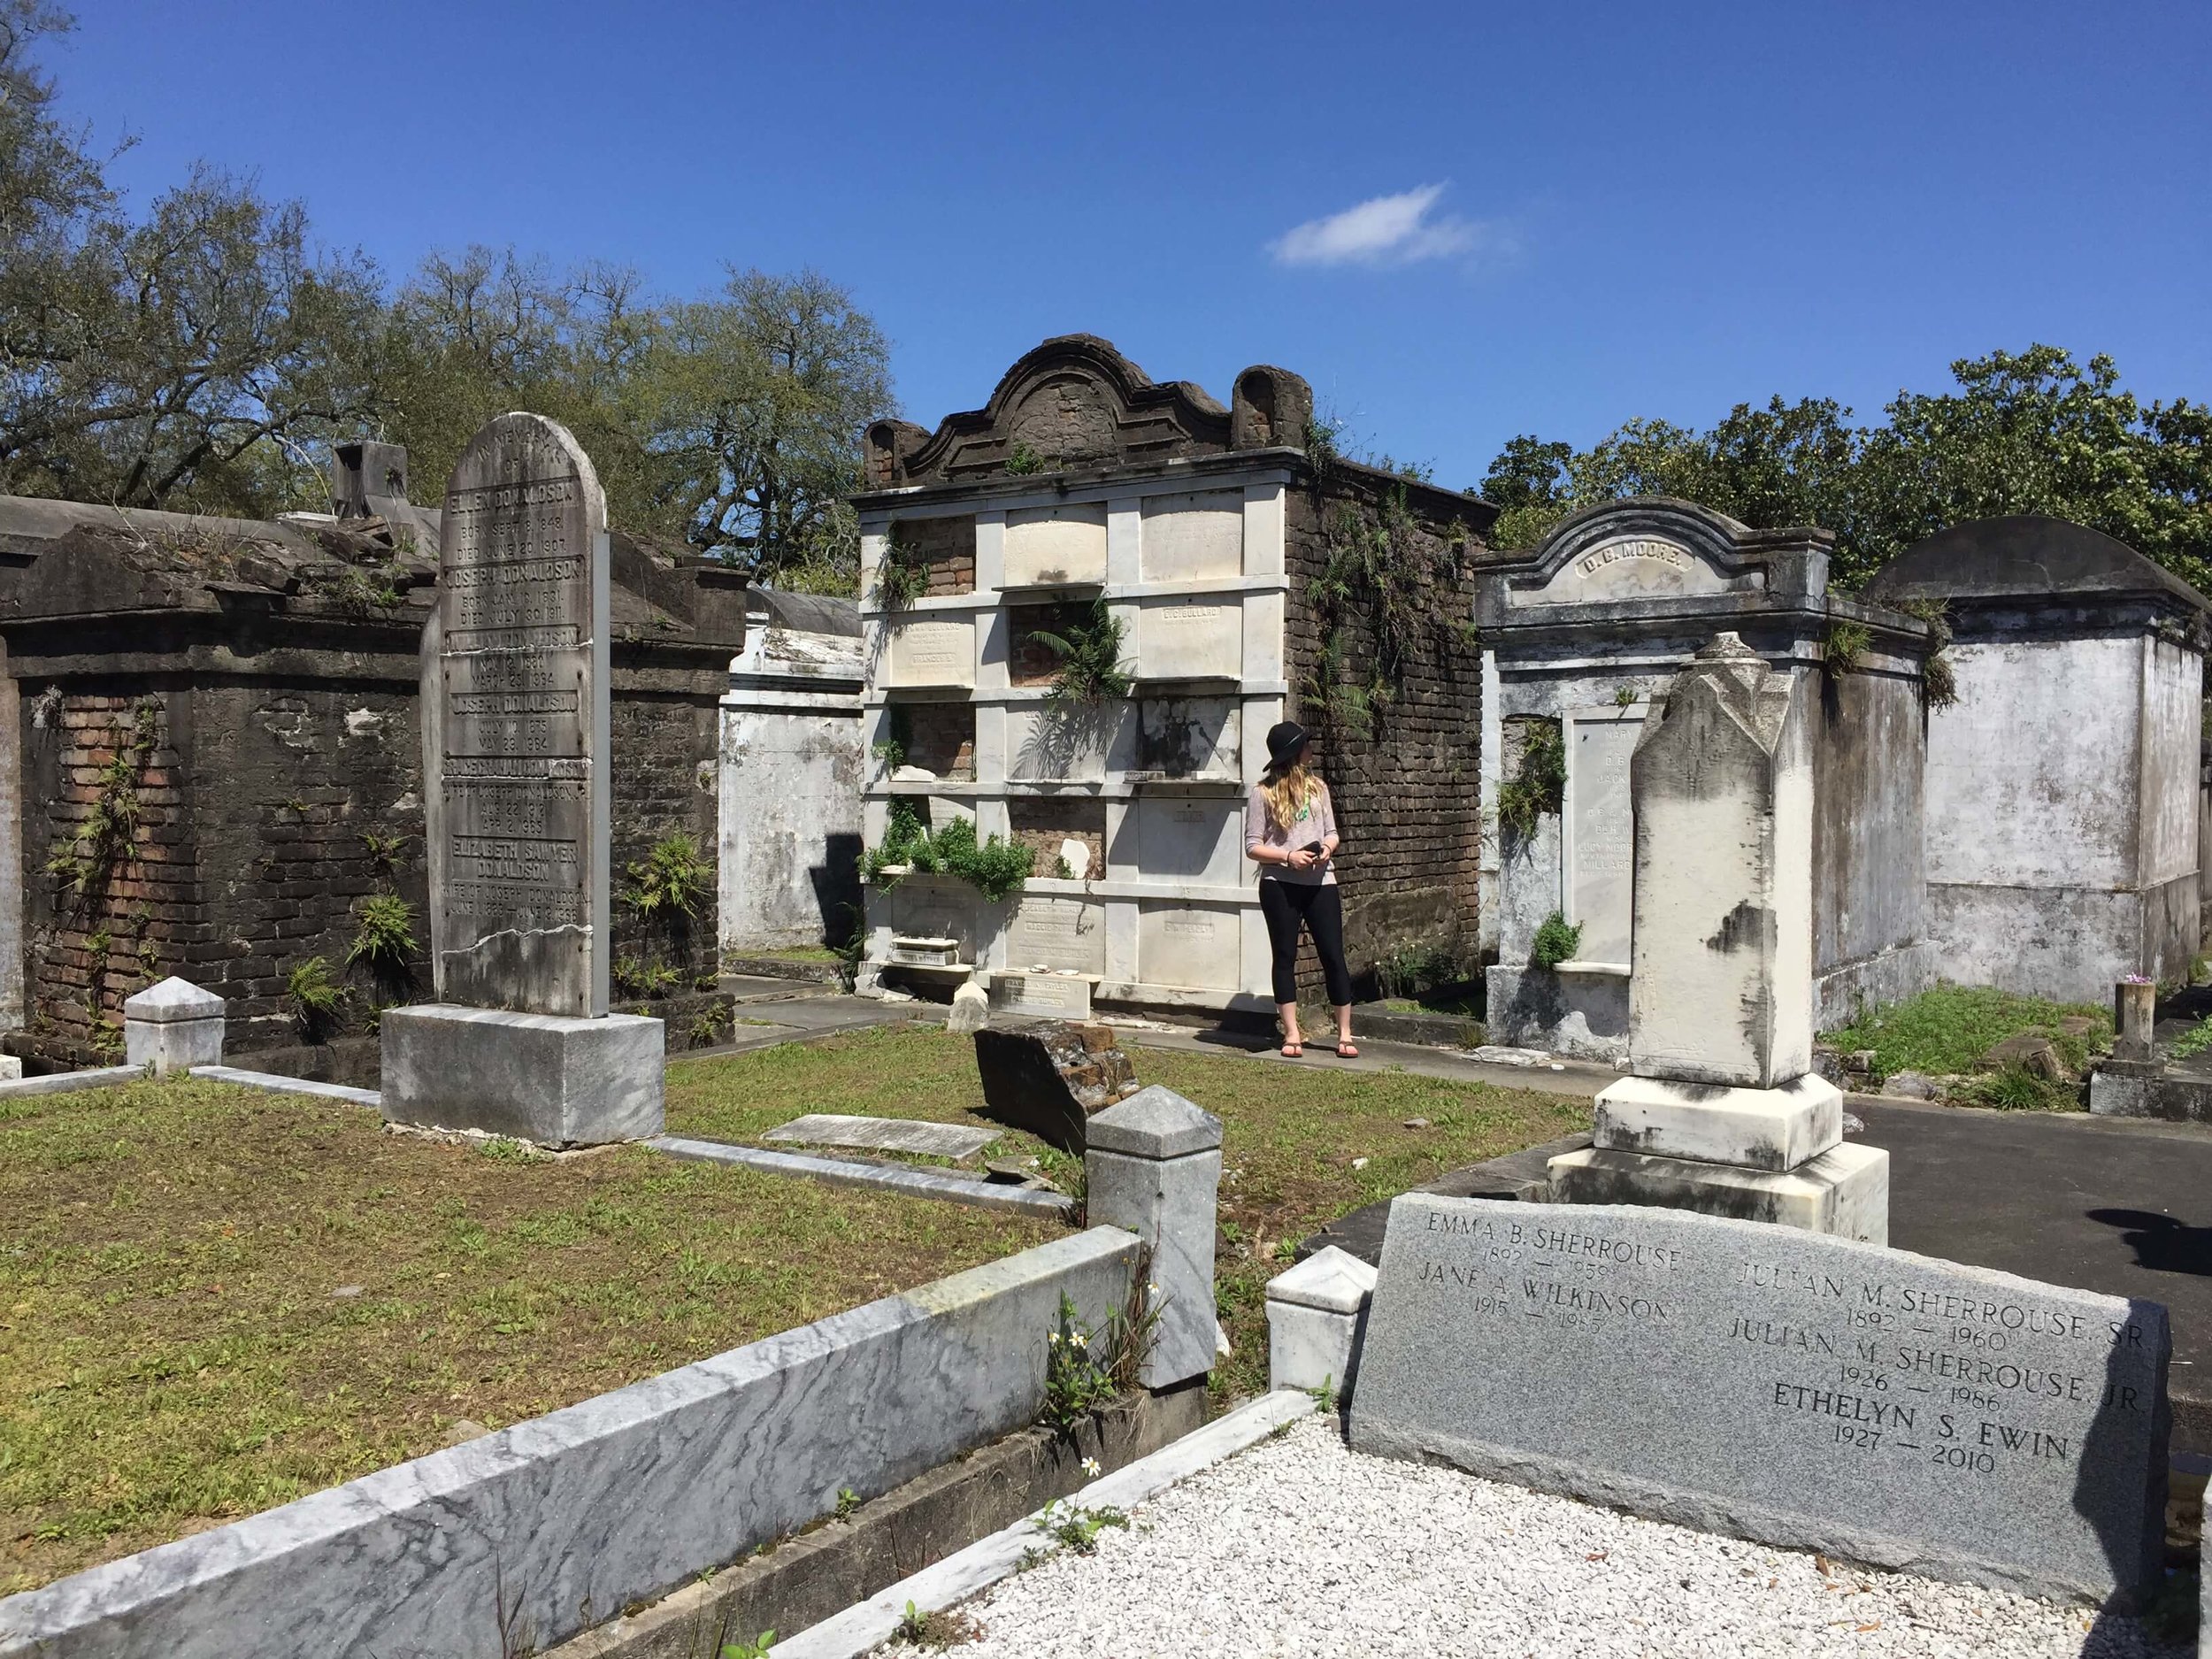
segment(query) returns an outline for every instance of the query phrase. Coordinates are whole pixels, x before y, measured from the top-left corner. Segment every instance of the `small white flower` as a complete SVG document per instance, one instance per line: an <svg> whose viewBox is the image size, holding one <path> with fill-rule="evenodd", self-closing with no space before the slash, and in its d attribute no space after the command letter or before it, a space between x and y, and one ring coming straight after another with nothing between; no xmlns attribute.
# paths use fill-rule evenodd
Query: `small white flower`
<svg viewBox="0 0 2212 1659"><path fill-rule="evenodd" d="M1102 1467L1098 1460L1093 1457L1085 1457L1081 1463L1081 1467L1086 1475L1094 1479L1102 1473Z"/></svg>
<svg viewBox="0 0 2212 1659"><path fill-rule="evenodd" d="M1156 1294L1160 1293L1161 1286L1158 1282L1155 1281L1148 1284L1148 1294Z"/></svg>
<svg viewBox="0 0 2212 1659"><path fill-rule="evenodd" d="M1061 1343L1062 1338L1060 1333L1055 1332L1048 1334L1048 1342L1056 1347Z"/></svg>

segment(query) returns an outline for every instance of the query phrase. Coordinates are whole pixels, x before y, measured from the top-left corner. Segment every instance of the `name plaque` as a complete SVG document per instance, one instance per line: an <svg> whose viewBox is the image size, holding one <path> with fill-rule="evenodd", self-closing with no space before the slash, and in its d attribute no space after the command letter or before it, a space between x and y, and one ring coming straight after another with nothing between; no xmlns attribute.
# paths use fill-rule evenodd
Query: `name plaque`
<svg viewBox="0 0 2212 1659"><path fill-rule="evenodd" d="M1563 1206L1406 1194L1394 1201L1351 1409L1351 1443L1361 1451L1431 1460L1680 1523L1881 1565L2040 1593L2125 1598L2155 1579L2161 1568L2167 1443L2168 1316L2161 1305L2089 1293L1798 1229L1635 1206Z"/></svg>

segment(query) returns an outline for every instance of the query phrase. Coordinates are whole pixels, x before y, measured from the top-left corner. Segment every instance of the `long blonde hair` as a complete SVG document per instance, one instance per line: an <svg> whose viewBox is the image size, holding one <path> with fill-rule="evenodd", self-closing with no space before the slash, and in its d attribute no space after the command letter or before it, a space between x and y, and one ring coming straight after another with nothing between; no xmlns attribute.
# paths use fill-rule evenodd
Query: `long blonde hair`
<svg viewBox="0 0 2212 1659"><path fill-rule="evenodd" d="M1299 809L1317 797L1325 787L1320 779L1308 769L1302 757L1283 767L1271 764L1263 771L1260 789L1270 826L1286 834Z"/></svg>

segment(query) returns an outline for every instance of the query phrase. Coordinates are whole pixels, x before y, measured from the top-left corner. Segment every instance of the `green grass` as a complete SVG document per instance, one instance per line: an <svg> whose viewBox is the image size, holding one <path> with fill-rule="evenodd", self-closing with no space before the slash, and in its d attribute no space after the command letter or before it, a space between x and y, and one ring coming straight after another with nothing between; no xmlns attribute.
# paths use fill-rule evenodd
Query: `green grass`
<svg viewBox="0 0 2212 1659"><path fill-rule="evenodd" d="M1993 990L1943 984L1904 1002L1865 1013L1844 1028L1826 1033L1822 1041L1843 1053L1871 1049L1876 1074L1882 1079L1909 1069L1935 1076L1973 1072L1991 1047L2008 1037L2033 1031L2051 1037L2071 1071L2079 1071L2092 1054L2109 1047L2112 1033L2110 1010L2086 1004L2062 1004ZM2094 1022L2087 1034L2070 1037L2058 1033L2058 1021L2077 1015Z"/></svg>
<svg viewBox="0 0 2212 1659"><path fill-rule="evenodd" d="M14 1592L438 1448L463 1417L495 1429L1044 1240L1060 1229L949 1204L833 1188L757 1171L677 1163L636 1148L557 1160L507 1141L475 1148L383 1133L374 1111L207 1083L175 1081L0 1103L0 1594Z"/></svg>
<svg viewBox="0 0 2212 1659"><path fill-rule="evenodd" d="M1586 1101L1397 1072L1348 1072L1318 1057L1297 1066L1134 1047L1129 1050L1141 1081L1167 1085L1225 1120L1225 1165L1217 1255L1217 1307L1235 1351L1213 1376L1217 1402L1263 1391L1267 1367L1263 1287L1286 1263L1278 1253L1346 1211L1393 1195L1448 1171L1566 1134L1588 1124ZM749 1141L808 1110L986 1124L971 1041L926 1026L884 1027L826 1042L672 1063L667 1079L670 1133ZM1010 1132L985 1154L992 1157L1041 1156L1041 1142ZM1428 1119L1428 1127L1406 1129L1410 1118Z"/></svg>

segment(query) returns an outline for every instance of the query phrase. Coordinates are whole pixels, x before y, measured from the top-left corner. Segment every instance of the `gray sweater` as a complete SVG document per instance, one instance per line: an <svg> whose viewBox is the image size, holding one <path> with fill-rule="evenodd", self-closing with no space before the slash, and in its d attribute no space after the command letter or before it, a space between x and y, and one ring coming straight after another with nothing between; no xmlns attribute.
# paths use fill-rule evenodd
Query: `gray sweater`
<svg viewBox="0 0 2212 1659"><path fill-rule="evenodd" d="M1338 833L1327 785L1317 781L1315 792L1301 808L1286 831L1271 826L1261 788L1256 783L1248 790L1245 810L1245 839L1248 854L1262 847L1284 851L1304 848ZM1259 865L1259 878L1313 886L1335 884L1333 857L1314 868L1301 872L1271 861Z"/></svg>

